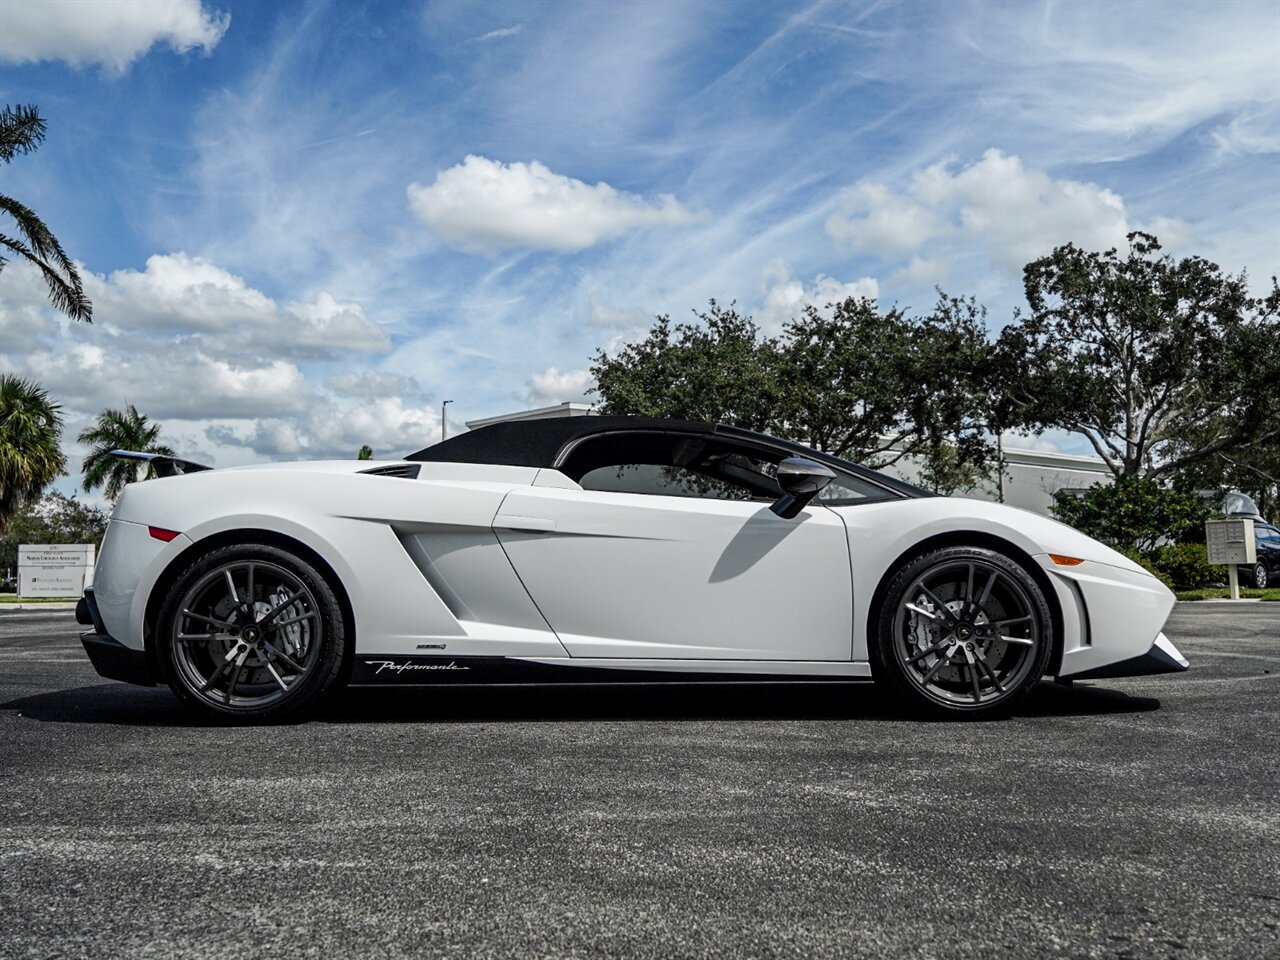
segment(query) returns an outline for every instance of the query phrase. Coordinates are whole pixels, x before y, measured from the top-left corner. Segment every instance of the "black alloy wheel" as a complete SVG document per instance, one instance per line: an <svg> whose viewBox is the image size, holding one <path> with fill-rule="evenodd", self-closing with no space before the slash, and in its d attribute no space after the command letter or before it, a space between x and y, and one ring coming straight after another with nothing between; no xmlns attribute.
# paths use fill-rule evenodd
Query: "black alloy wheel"
<svg viewBox="0 0 1280 960"><path fill-rule="evenodd" d="M335 592L324 576L305 560L277 547L257 543L213 549L199 558L177 579L157 620L158 658L168 683L180 699L205 714L226 719L268 721L281 720L313 707L338 685L344 658L347 627Z"/></svg>
<svg viewBox="0 0 1280 960"><path fill-rule="evenodd" d="M874 677L900 695L910 706L935 717L982 718L1005 715L1031 692L1045 672L1053 645L1053 628L1049 605L1039 585L1019 563L993 550L979 547L952 547L924 554L905 563L889 582L879 613L877 635L869 639Z"/></svg>

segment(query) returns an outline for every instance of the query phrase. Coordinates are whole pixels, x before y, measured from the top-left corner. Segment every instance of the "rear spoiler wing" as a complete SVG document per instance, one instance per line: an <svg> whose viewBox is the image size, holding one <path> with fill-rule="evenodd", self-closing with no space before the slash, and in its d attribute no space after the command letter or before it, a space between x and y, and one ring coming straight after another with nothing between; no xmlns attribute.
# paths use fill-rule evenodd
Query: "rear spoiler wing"
<svg viewBox="0 0 1280 960"><path fill-rule="evenodd" d="M149 462L158 477L168 477L214 469L210 466L182 459L169 455L157 454L117 449L111 451L110 455L117 458Z"/></svg>

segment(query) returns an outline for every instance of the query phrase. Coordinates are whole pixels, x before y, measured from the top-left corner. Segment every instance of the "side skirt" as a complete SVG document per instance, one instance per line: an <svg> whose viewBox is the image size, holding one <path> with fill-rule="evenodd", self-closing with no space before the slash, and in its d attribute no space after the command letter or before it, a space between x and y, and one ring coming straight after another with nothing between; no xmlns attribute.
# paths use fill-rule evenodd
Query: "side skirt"
<svg viewBox="0 0 1280 960"><path fill-rule="evenodd" d="M357 686L463 684L500 684L706 682L870 681L869 664L848 662L623 660L610 661L469 656L426 656L357 654L349 684Z"/></svg>

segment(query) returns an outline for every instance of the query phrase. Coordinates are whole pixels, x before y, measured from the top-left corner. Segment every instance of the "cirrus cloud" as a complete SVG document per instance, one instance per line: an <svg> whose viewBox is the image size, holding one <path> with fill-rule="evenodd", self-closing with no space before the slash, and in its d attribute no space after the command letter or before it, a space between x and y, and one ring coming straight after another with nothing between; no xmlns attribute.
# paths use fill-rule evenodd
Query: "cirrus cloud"
<svg viewBox="0 0 1280 960"><path fill-rule="evenodd" d="M640 229L689 225L702 219L670 195L660 195L653 201L618 190L604 182L593 185L554 172L540 162L504 164L481 156L468 155L461 164L439 172L430 186L413 183L408 188L409 206L420 221L450 246L470 252L493 254L512 248L547 249L572 253Z"/></svg>

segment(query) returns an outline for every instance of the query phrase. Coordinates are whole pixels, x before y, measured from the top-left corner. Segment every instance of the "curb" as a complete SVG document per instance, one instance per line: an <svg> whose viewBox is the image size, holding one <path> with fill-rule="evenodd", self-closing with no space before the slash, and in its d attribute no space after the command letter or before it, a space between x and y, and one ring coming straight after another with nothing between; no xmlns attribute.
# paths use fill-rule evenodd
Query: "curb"
<svg viewBox="0 0 1280 960"><path fill-rule="evenodd" d="M29 612L48 611L53 612L74 611L76 607L76 601L69 601L65 602L37 603L8 603L0 604L0 615L7 612Z"/></svg>

